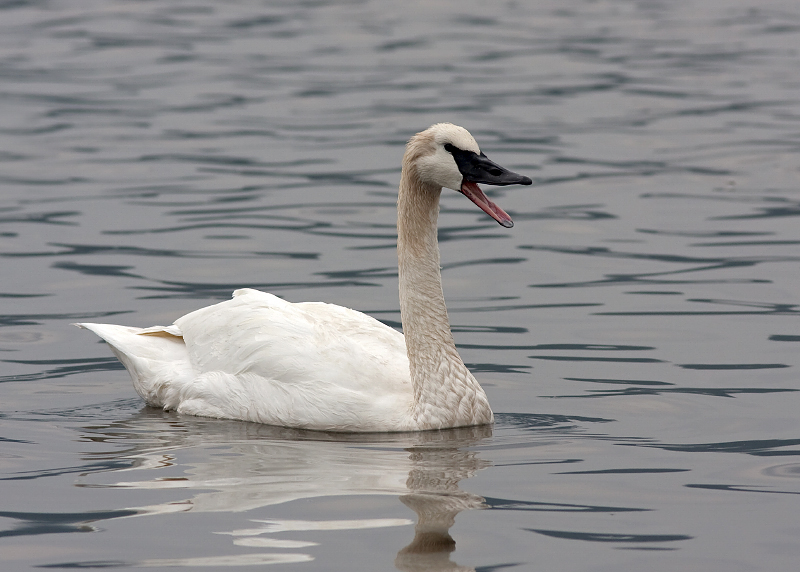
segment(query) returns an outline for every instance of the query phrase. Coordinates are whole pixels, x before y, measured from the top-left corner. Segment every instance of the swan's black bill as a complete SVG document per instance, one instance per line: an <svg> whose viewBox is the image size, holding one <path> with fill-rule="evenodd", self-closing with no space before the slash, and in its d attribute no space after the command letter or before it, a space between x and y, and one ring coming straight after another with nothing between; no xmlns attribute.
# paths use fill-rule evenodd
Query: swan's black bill
<svg viewBox="0 0 800 572"><path fill-rule="evenodd" d="M444 148L451 153L463 178L460 191L475 204L504 227L511 228L514 224L510 216L501 208L486 197L482 190L478 187L478 183L500 186L516 184L531 185L533 181L529 178L510 171L488 159L483 153L478 154L474 152L461 150L448 143Z"/></svg>
<svg viewBox="0 0 800 572"><path fill-rule="evenodd" d="M465 180L470 182L501 186L516 184L525 185L532 185L532 179L513 172L493 162L483 153L478 154L474 152L462 150L448 143L444 148L452 154L459 170Z"/></svg>

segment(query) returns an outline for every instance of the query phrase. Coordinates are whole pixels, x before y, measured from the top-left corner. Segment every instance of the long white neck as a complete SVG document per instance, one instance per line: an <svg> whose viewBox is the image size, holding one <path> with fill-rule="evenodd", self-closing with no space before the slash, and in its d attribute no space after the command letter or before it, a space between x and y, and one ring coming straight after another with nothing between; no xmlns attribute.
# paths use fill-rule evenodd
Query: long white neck
<svg viewBox="0 0 800 572"><path fill-rule="evenodd" d="M413 169L404 164L398 199L398 247L400 307L414 393L414 417L419 429L427 429L492 423L493 416L484 391L465 366L457 351L451 331L441 283L440 260L437 237L437 224L441 187L421 182Z"/></svg>

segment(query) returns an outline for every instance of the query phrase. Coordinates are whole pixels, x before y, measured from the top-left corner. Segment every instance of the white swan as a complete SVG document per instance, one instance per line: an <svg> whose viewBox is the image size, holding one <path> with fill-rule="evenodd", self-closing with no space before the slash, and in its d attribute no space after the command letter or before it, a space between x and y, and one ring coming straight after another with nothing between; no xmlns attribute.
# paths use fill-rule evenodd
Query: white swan
<svg viewBox="0 0 800 572"><path fill-rule="evenodd" d="M443 122L411 137L404 154L398 200L398 244L400 304L404 335L360 312L326 303L289 303L273 295L250 289L235 290L233 299L186 314L170 326L143 328L91 323L76 324L101 336L131 374L135 389L148 405L193 415L243 420L303 429L358 432L416 431L493 423L493 415L484 391L463 363L454 344L442 290L437 232L440 193L443 187L460 191L504 227L514 226L510 216L486 197L476 183L498 185L531 184L531 180L502 168L486 158L467 129Z"/></svg>

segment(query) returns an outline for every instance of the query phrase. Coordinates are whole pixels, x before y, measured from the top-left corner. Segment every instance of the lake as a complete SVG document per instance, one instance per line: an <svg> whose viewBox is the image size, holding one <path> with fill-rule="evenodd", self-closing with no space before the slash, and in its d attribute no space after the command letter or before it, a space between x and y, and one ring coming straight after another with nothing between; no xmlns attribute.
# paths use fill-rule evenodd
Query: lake
<svg viewBox="0 0 800 572"><path fill-rule="evenodd" d="M800 5L791 0L691 2L680 0L385 1L0 0L0 442L0 568L5 571L88 568L463 571L790 571L800 558L800 105ZM412 434L338 435L192 417L145 407L105 343L69 324L80 321L166 326L188 311L226 299L236 287L259 288L292 301L321 300L354 308L400 328L395 241L396 197L403 146L410 136L441 120L465 126L492 160L533 179L533 185L487 189L517 224L505 230L457 193L444 190L439 224L444 288L456 343L465 362L483 384L496 415L495 426Z"/></svg>

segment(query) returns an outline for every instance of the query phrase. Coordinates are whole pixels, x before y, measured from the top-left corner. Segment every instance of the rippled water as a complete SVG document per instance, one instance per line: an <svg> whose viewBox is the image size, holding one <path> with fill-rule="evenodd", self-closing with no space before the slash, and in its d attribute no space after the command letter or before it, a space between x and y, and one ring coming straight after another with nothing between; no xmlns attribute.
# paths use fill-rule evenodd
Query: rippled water
<svg viewBox="0 0 800 572"><path fill-rule="evenodd" d="M800 558L800 425L798 249L800 242L800 8L795 1L578 0L394 2L20 1L0 1L0 362L0 500L0 568L11 571L34 568L211 567L251 566L285 570L789 570ZM394 244L395 194L404 142L415 132L444 119L468 127L491 158L534 179L534 185L492 191L517 224L503 230L457 193L444 194L440 234L445 288L457 343L498 413L494 428L410 435L344 437L176 415L145 408L106 346L68 324L82 320L161 325L248 285L294 300L325 300L360 309L399 327Z"/></svg>

